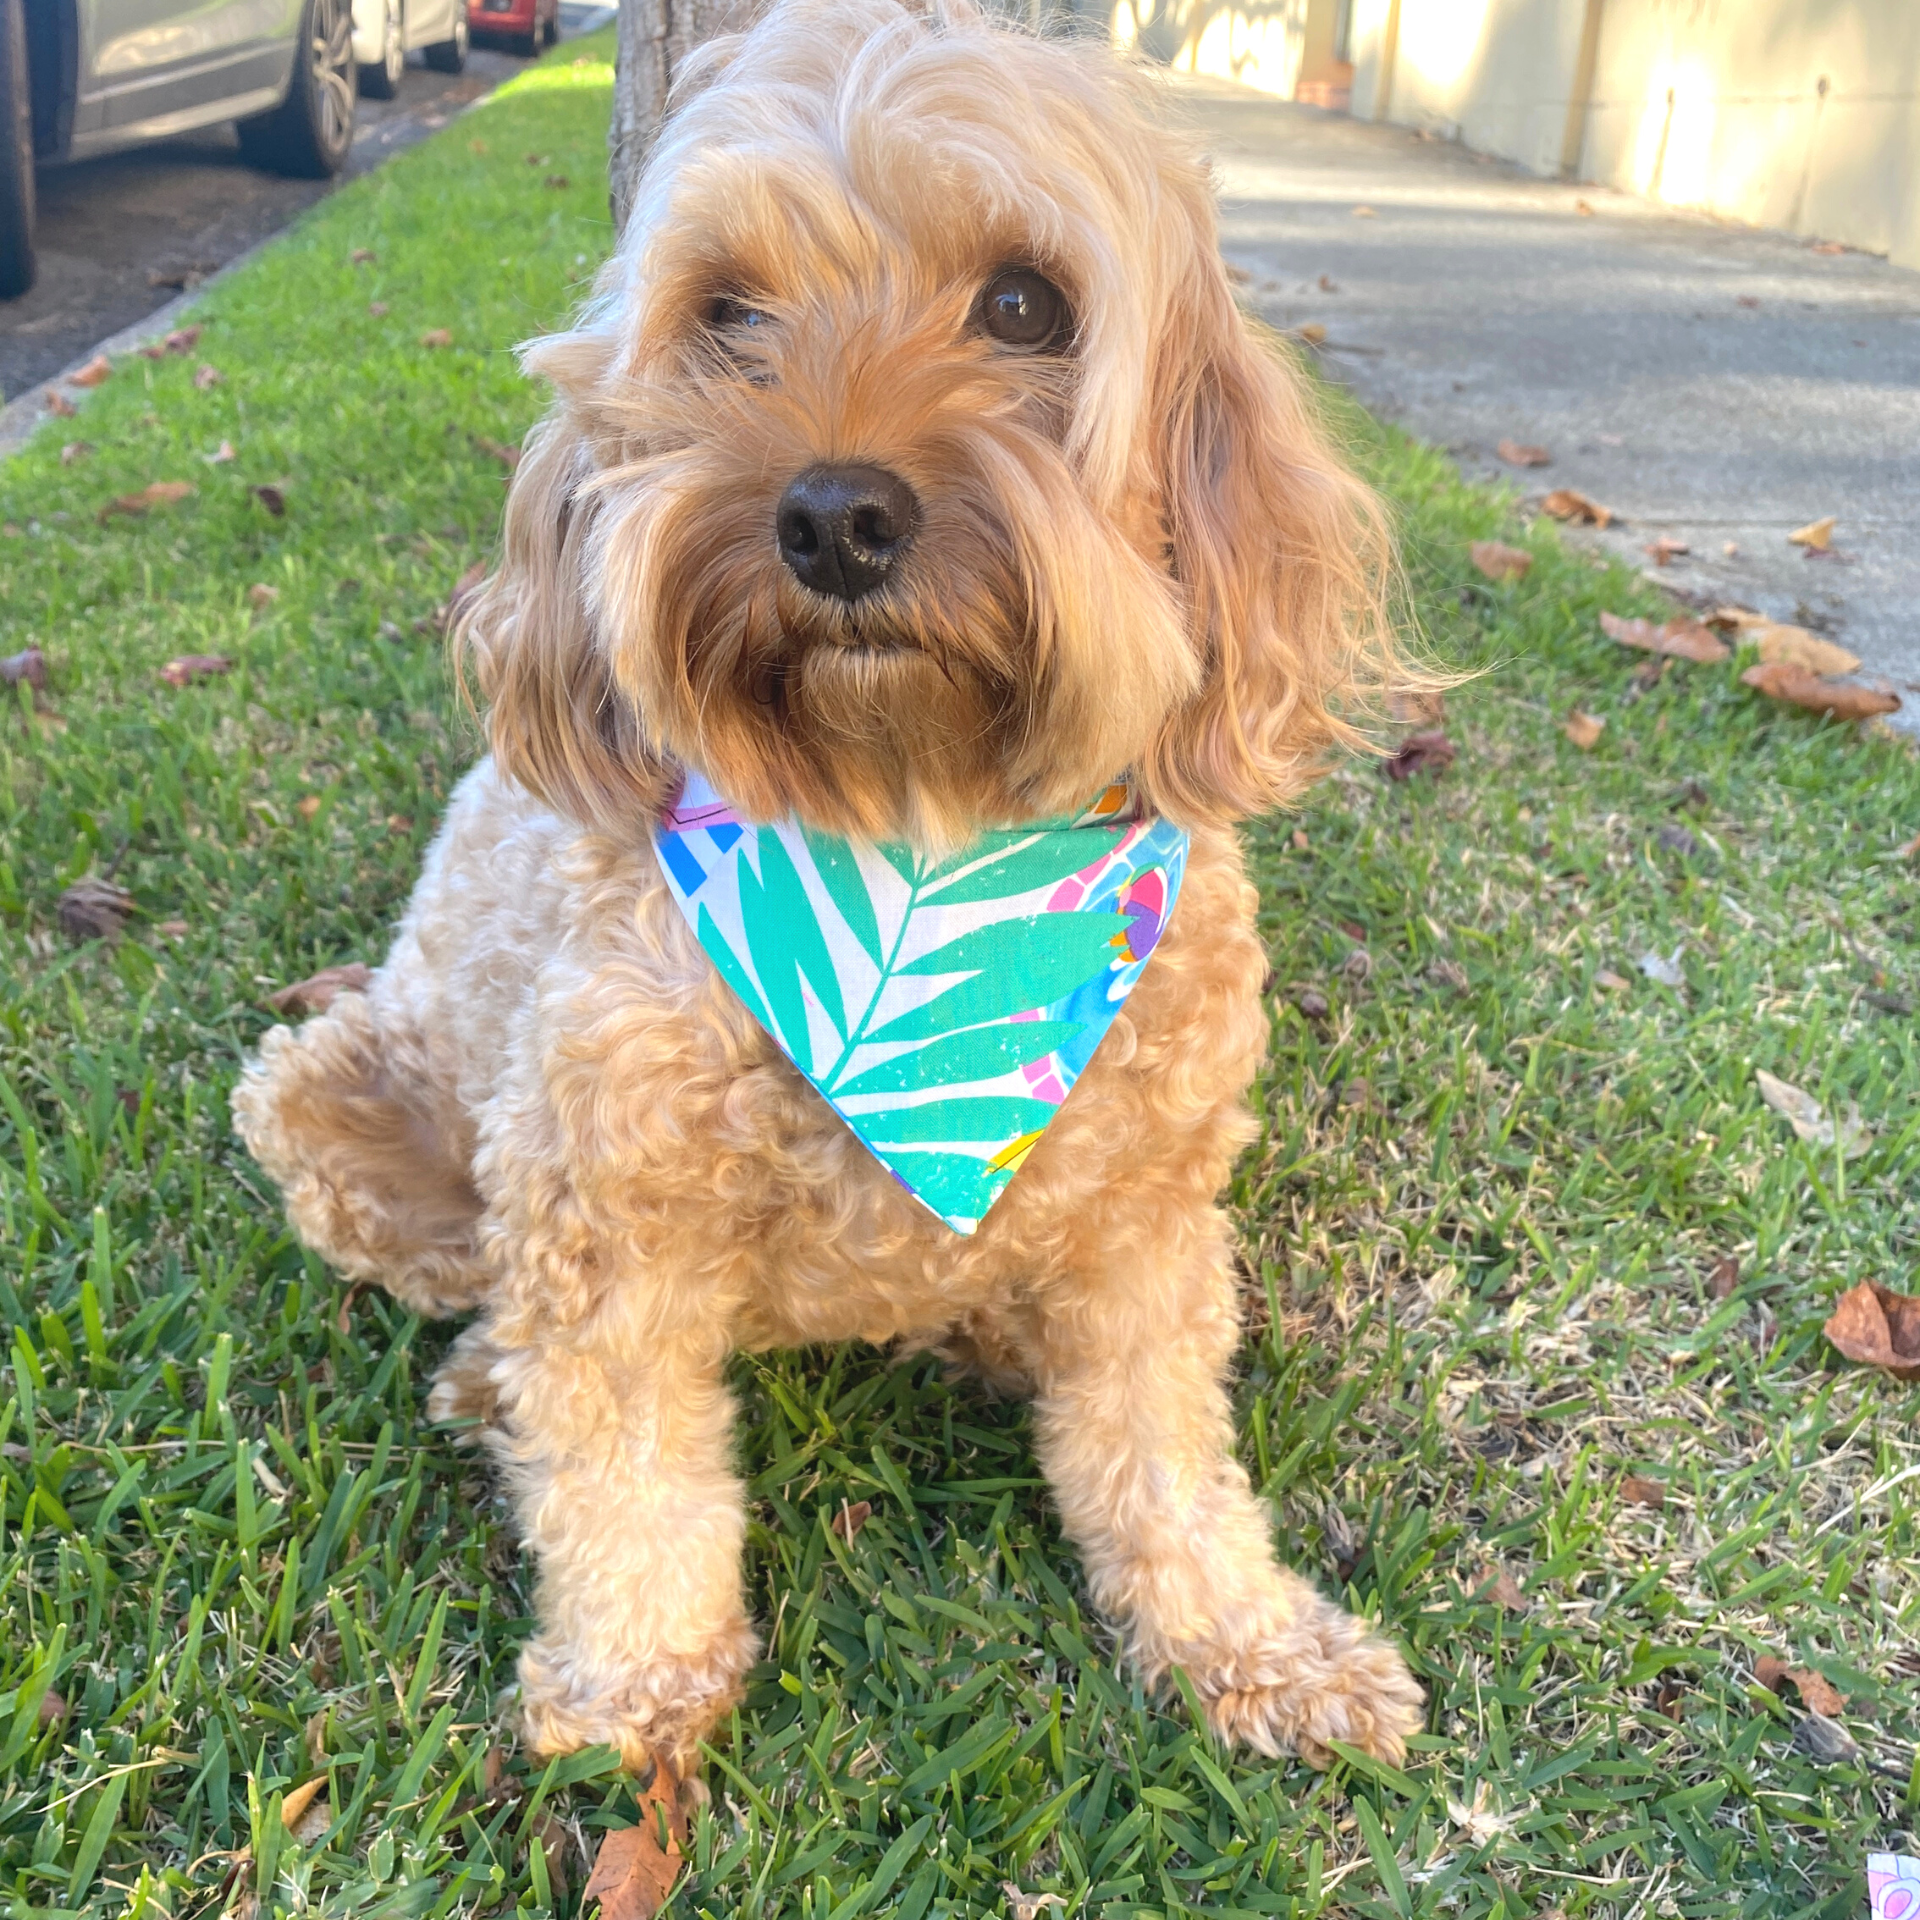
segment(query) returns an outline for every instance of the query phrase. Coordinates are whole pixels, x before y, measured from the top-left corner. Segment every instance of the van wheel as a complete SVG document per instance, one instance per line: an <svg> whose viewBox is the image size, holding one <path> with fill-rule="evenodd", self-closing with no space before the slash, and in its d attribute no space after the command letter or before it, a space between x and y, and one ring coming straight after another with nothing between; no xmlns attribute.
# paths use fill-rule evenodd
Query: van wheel
<svg viewBox="0 0 1920 1920"><path fill-rule="evenodd" d="M26 293L34 283L36 271L34 244L36 193L31 106L23 0L0 0L0 298L12 299Z"/></svg>
<svg viewBox="0 0 1920 1920"><path fill-rule="evenodd" d="M448 40L428 46L424 54L427 65L436 71L449 74L458 74L464 69L469 51L469 28L466 8L468 0L455 0L454 33Z"/></svg>
<svg viewBox="0 0 1920 1920"><path fill-rule="evenodd" d="M352 47L351 0L306 0L288 93L282 105L268 113L237 123L242 151L252 164L297 177L326 178L338 174L346 162L353 139L357 69Z"/></svg>

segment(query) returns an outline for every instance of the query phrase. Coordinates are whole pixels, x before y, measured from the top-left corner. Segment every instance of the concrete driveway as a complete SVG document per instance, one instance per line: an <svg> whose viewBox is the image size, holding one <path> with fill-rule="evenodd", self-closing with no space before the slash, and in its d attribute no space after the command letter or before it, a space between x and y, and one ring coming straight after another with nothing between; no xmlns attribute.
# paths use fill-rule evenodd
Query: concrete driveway
<svg viewBox="0 0 1920 1920"><path fill-rule="evenodd" d="M1678 213L1605 190L1541 180L1438 141L1270 99L1227 83L1175 79L1174 108L1200 130L1223 186L1225 255L1246 273L1249 304L1277 326L1324 325L1323 364L1377 412L1450 451L1470 475L1503 477L1529 498L1568 486L1615 510L1622 524L1593 538L1651 570L1645 548L1664 535L1691 548L1657 576L1691 596L1746 605L1835 635L1903 696L1895 723L1920 729L1920 275L1857 252L1822 253L1803 241ZM1809 561L1786 534L1826 515L1838 516L1833 556ZM1496 457L1501 439L1549 449L1551 465L1517 470Z"/></svg>

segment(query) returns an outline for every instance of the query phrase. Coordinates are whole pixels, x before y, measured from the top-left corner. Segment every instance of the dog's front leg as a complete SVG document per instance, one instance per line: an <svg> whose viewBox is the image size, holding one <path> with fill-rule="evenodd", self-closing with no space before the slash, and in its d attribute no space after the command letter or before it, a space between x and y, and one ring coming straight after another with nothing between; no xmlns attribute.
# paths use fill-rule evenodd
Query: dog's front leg
<svg viewBox="0 0 1920 1920"><path fill-rule="evenodd" d="M1224 1378L1238 1334L1225 1232L1215 1227L1164 1267L1135 1253L1108 1273L1057 1283L1041 1295L1036 1419L1040 1455L1070 1537L1080 1549L1096 1603L1126 1629L1130 1651L1151 1682L1180 1666L1198 1692L1216 1732L1270 1754L1290 1747L1318 1766L1328 1763L1330 1739L1397 1761L1421 1719L1422 1695L1398 1652L1274 1559L1270 1517L1236 1459Z"/></svg>
<svg viewBox="0 0 1920 1920"><path fill-rule="evenodd" d="M684 1770L703 1736L734 1701L756 1647L742 1599L743 1491L729 1461L732 1406L721 1376L728 1348L723 1330L698 1296L647 1276L610 1284L587 1319L565 1326L511 1329L490 1374L500 1390L501 1430L493 1442L508 1464L526 1537L538 1556L537 1631L518 1664L526 1730L535 1751L554 1754L605 1741L633 1768L662 1755Z"/></svg>

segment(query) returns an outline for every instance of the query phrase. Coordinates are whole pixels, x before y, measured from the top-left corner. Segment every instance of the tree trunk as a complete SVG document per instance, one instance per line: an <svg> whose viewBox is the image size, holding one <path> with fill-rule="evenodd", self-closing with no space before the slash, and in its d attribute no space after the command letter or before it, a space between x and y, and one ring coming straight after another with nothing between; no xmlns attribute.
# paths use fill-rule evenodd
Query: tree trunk
<svg viewBox="0 0 1920 1920"><path fill-rule="evenodd" d="M688 52L715 34L745 24L762 0L625 0L619 9L616 78L609 136L609 185L616 232L623 228L634 198L639 173L664 115L669 91Z"/></svg>

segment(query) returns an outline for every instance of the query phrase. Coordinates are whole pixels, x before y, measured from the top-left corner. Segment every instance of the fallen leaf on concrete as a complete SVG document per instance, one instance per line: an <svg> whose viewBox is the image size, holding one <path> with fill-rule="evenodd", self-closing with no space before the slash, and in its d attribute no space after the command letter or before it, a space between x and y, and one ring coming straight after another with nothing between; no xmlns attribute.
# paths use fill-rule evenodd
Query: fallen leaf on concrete
<svg viewBox="0 0 1920 1920"><path fill-rule="evenodd" d="M218 369L210 363L203 362L196 369L191 381L196 390L206 391L222 383L224 377Z"/></svg>
<svg viewBox="0 0 1920 1920"><path fill-rule="evenodd" d="M1472 1597L1493 1602L1509 1612L1526 1612L1530 1605L1528 1598L1508 1570L1498 1563L1488 1563L1477 1575Z"/></svg>
<svg viewBox="0 0 1920 1920"><path fill-rule="evenodd" d="M1519 443L1504 437L1497 445L1496 452L1502 461L1513 466L1527 468L1544 466L1551 463L1551 452L1542 446Z"/></svg>
<svg viewBox="0 0 1920 1920"><path fill-rule="evenodd" d="M105 354L97 354L80 369L66 376L68 384L87 389L96 388L110 378L113 370L110 362Z"/></svg>
<svg viewBox="0 0 1920 1920"><path fill-rule="evenodd" d="M1590 524L1605 529L1615 518L1612 510L1593 502L1573 489L1556 489L1545 495L1541 508L1551 517L1574 524Z"/></svg>
<svg viewBox="0 0 1920 1920"><path fill-rule="evenodd" d="M91 455L95 450L92 444L84 441L76 441L63 444L60 454L61 465L70 465Z"/></svg>
<svg viewBox="0 0 1920 1920"><path fill-rule="evenodd" d="M1644 976L1658 984L1674 989L1681 989L1685 983L1685 976L1680 964L1682 949L1677 946L1672 954L1663 956L1656 951L1650 951L1641 955L1636 963Z"/></svg>
<svg viewBox="0 0 1920 1920"><path fill-rule="evenodd" d="M131 893L111 881L94 875L78 880L62 892L56 904L56 917L63 932L75 943L95 939L116 941L136 907Z"/></svg>
<svg viewBox="0 0 1920 1920"><path fill-rule="evenodd" d="M287 509L285 495L279 486L271 484L259 484L250 489L253 495L272 517L284 517Z"/></svg>
<svg viewBox="0 0 1920 1920"><path fill-rule="evenodd" d="M1824 1327L1825 1336L1843 1356L1863 1364L1878 1366L1902 1381L1920 1379L1920 1299L1892 1292L1875 1282L1862 1282L1841 1295Z"/></svg>
<svg viewBox="0 0 1920 1920"><path fill-rule="evenodd" d="M150 484L139 492L116 497L101 508L96 516L101 525L114 516L140 517L150 511L153 507L178 503L195 492L193 484L183 481L158 481Z"/></svg>
<svg viewBox="0 0 1920 1920"><path fill-rule="evenodd" d="M1331 278L1329 274L1323 273L1318 278L1317 284L1320 290L1327 293L1336 293L1340 291L1340 287Z"/></svg>
<svg viewBox="0 0 1920 1920"><path fill-rule="evenodd" d="M1513 578L1524 578L1531 568L1533 557L1530 552L1494 540L1473 542L1468 550L1473 564L1486 578L1497 581Z"/></svg>
<svg viewBox="0 0 1920 1920"><path fill-rule="evenodd" d="M73 417L77 412L77 407L56 389L50 388L45 391L44 404L48 412L57 417L68 418Z"/></svg>
<svg viewBox="0 0 1920 1920"><path fill-rule="evenodd" d="M1383 770L1389 779L1405 783L1424 771L1439 775L1453 764L1457 756L1457 747L1443 730L1427 729L1407 736L1395 753L1383 762Z"/></svg>
<svg viewBox="0 0 1920 1920"><path fill-rule="evenodd" d="M1864 1125L1858 1107L1851 1105L1845 1118L1835 1121L1812 1094L1761 1069L1756 1069L1756 1081L1765 1104L1788 1119L1798 1137L1808 1144L1830 1148L1838 1145L1845 1159L1853 1159L1866 1152L1874 1137Z"/></svg>
<svg viewBox="0 0 1920 1920"><path fill-rule="evenodd" d="M267 1005L281 1014L324 1013L341 992L365 992L371 984L372 971L365 963L353 962L324 969L305 979L282 988L267 996Z"/></svg>
<svg viewBox="0 0 1920 1920"><path fill-rule="evenodd" d="M652 1920L674 1885L682 1866L676 1789L672 1769L658 1761L651 1781L639 1791L640 1813L635 1826L608 1832L601 1842L583 1898L601 1901L601 1920Z"/></svg>
<svg viewBox="0 0 1920 1920"><path fill-rule="evenodd" d="M1812 1712L1832 1718L1844 1711L1845 1698L1825 1676L1812 1669L1793 1666L1773 1655L1761 1655L1755 1661L1755 1677L1761 1685L1779 1695L1787 1684L1795 1688L1805 1706Z"/></svg>
<svg viewBox="0 0 1920 1920"><path fill-rule="evenodd" d="M1897 711L1902 703L1897 693L1827 680L1786 662L1764 662L1742 672L1741 681L1769 697L1849 722Z"/></svg>
<svg viewBox="0 0 1920 1920"><path fill-rule="evenodd" d="M1832 535L1837 524L1837 516L1827 516L1790 533L1787 537L1789 543L1816 550L1825 550L1831 545Z"/></svg>
<svg viewBox="0 0 1920 1920"><path fill-rule="evenodd" d="M435 328L423 332L419 338L419 345L424 348L434 349L450 347L453 343L453 336L451 330L444 328Z"/></svg>
<svg viewBox="0 0 1920 1920"><path fill-rule="evenodd" d="M833 1515L829 1523L830 1531L850 1543L871 1516L872 1507L870 1502L863 1500L849 1504L843 1500L841 1506Z"/></svg>
<svg viewBox="0 0 1920 1920"><path fill-rule="evenodd" d="M1582 751L1591 751L1601 738L1606 723L1604 719L1579 709L1574 709L1563 724L1562 731L1572 744Z"/></svg>
<svg viewBox="0 0 1920 1920"><path fill-rule="evenodd" d="M1690 545L1686 542L1670 536L1658 537L1643 549L1654 561L1657 567L1666 567L1672 559L1690 554Z"/></svg>
<svg viewBox="0 0 1920 1920"><path fill-rule="evenodd" d="M184 688L205 679L222 675L230 671L233 663L225 656L206 654L191 654L170 659L159 671L159 677L165 684L177 688Z"/></svg>
<svg viewBox="0 0 1920 1920"><path fill-rule="evenodd" d="M1654 653L1705 664L1717 664L1731 658L1731 651L1705 624L1680 616L1658 625L1644 618L1621 618L1603 610L1599 617L1603 631L1620 644Z"/></svg>
<svg viewBox="0 0 1920 1920"><path fill-rule="evenodd" d="M10 687L24 684L36 690L44 690L47 682L47 673L44 652L36 645L30 645L22 651L0 659L0 683Z"/></svg>
<svg viewBox="0 0 1920 1920"><path fill-rule="evenodd" d="M1665 1507L1667 1490L1663 1483L1639 1476L1628 1475L1622 1477L1618 1484L1619 1496L1625 1503L1659 1509Z"/></svg>
<svg viewBox="0 0 1920 1920"><path fill-rule="evenodd" d="M1749 625L1742 630L1742 638L1755 645L1762 663L1786 663L1816 675L1844 675L1856 672L1861 664L1859 656L1801 627L1761 621Z"/></svg>
<svg viewBox="0 0 1920 1920"><path fill-rule="evenodd" d="M1595 209L1584 199L1577 199L1575 203L1575 213L1581 217L1593 217Z"/></svg>
<svg viewBox="0 0 1920 1920"><path fill-rule="evenodd" d="M1723 1300L1731 1296L1738 1286L1740 1278L1740 1263L1737 1256L1724 1256L1715 1263L1708 1276L1708 1287L1711 1297L1717 1300Z"/></svg>

